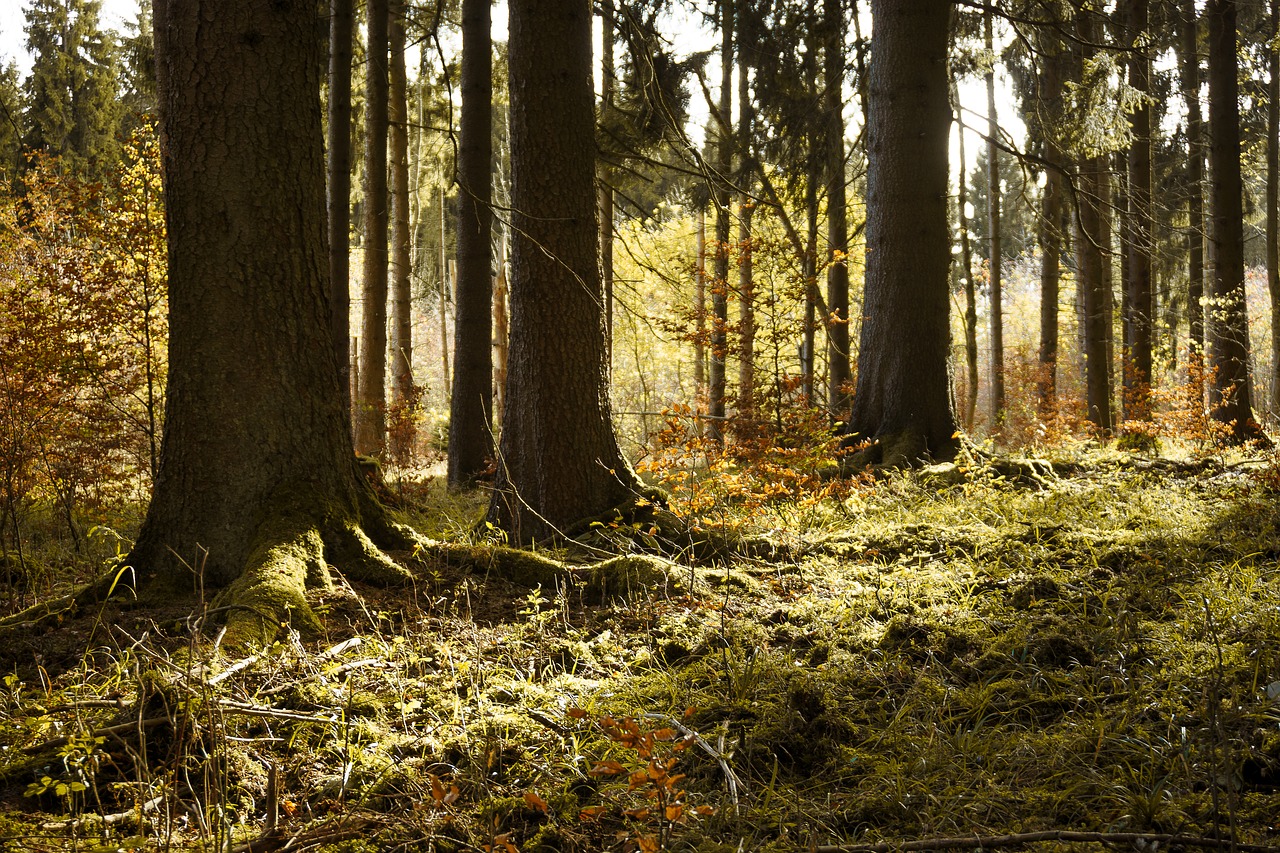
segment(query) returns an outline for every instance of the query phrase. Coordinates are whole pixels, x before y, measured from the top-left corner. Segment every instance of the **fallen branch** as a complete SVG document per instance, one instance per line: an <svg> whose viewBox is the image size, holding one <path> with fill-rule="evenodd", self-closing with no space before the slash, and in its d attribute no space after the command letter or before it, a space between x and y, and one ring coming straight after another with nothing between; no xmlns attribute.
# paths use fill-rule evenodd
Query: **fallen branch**
<svg viewBox="0 0 1280 853"><path fill-rule="evenodd" d="M823 845L812 848L813 853L900 853L904 851L930 851L952 849L984 849L1021 846L1032 843L1050 841L1074 843L1096 843L1133 844L1140 850L1148 849L1148 845L1177 846L1236 851L1243 853L1276 853L1280 847L1241 843L1230 840L1175 834L1128 832L1093 832L1058 830L1047 830L995 836L980 836L944 837L909 841L854 845Z"/></svg>
<svg viewBox="0 0 1280 853"><path fill-rule="evenodd" d="M143 813L153 810L163 801L163 796L157 796L135 807L122 812L105 815L85 815L81 817L69 820L48 822L41 824L41 829L48 831L67 831L92 826L136 825Z"/></svg>

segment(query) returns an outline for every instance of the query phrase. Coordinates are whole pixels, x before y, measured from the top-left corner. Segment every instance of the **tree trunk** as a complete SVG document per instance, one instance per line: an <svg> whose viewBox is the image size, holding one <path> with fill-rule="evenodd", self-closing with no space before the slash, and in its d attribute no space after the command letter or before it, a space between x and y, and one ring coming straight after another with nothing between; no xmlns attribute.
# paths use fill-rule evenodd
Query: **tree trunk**
<svg viewBox="0 0 1280 853"><path fill-rule="evenodd" d="M1113 428L1107 350L1108 342L1107 327L1111 322L1104 270L1106 259L1106 243L1101 209L1103 205L1100 186L1105 165L1102 157L1090 157L1080 161L1077 229L1077 265L1083 312L1082 349L1085 376L1087 417L1099 431L1108 432Z"/></svg>
<svg viewBox="0 0 1280 853"><path fill-rule="evenodd" d="M394 428L391 437L391 457L401 464L407 463L414 451L414 383L412 365L411 267L410 245L411 241L409 187L407 73L405 65L405 6L403 0L392 0L389 30L391 55L389 97L389 129L391 192L391 252L390 263L392 308L391 325L392 334L391 361Z"/></svg>
<svg viewBox="0 0 1280 853"><path fill-rule="evenodd" d="M950 403L947 363L949 343L949 233L947 221L949 109L947 55L951 3L901 3L894 0L872 0L873 23L868 104L867 257L864 322L862 327L857 388L851 418L852 439L873 441L867 452L855 460L894 465L915 464L923 458L951 459L957 450L956 426Z"/></svg>
<svg viewBox="0 0 1280 853"><path fill-rule="evenodd" d="M591 88L591 8L587 0L515 0L509 4L509 30L512 245L510 369L496 483L487 518L515 543L528 543L571 533L574 525L625 503L639 491L641 485L619 450L611 424L597 241L593 94Z"/></svg>
<svg viewBox="0 0 1280 853"><path fill-rule="evenodd" d="M606 334L606 345L610 353L610 367L612 363L614 298L613 253L614 195L608 167L602 160L599 165L598 186L600 259L604 300L603 308ZM602 36L601 85L599 112L602 121L612 112L615 87L614 35L615 31L615 12L613 0L599 0Z"/></svg>
<svg viewBox="0 0 1280 853"><path fill-rule="evenodd" d="M1201 368L1205 345L1203 296L1204 292L1204 244L1206 231L1203 204L1204 154L1203 127L1200 98L1201 82L1198 37L1199 29L1194 0L1182 0L1181 29L1181 80L1182 92L1187 111L1187 128L1188 150L1186 175L1188 194L1188 275L1189 369L1193 383L1201 384Z"/></svg>
<svg viewBox="0 0 1280 853"><path fill-rule="evenodd" d="M1064 110L1063 98L1068 54L1060 38L1055 33L1047 33L1041 43L1042 58L1038 80L1036 120L1031 124L1043 143L1047 162L1039 225L1039 240L1042 256L1040 274L1040 337L1038 359L1037 409L1042 420L1057 416L1057 366L1059 343L1060 258L1063 250L1064 179L1060 170L1065 163L1064 151L1058 139Z"/></svg>
<svg viewBox="0 0 1280 853"><path fill-rule="evenodd" d="M741 426L748 430L753 428L755 401L755 381L754 358L756 324L755 313L755 290L752 254L752 234L753 202L744 192L739 199L739 290L738 294L739 310L739 365L737 399L737 417L743 422Z"/></svg>
<svg viewBox="0 0 1280 853"><path fill-rule="evenodd" d="M714 270L711 298L710 358L708 382L709 413L709 434L715 440L722 441L724 436L728 310L729 245L731 212L730 207L730 190L726 179L732 168L732 139L728 130L731 126L732 102L733 21L734 14L733 0L720 0L721 50L721 81L719 111L721 117L717 150L717 177L713 195L713 203L716 209Z"/></svg>
<svg viewBox="0 0 1280 853"><path fill-rule="evenodd" d="M844 19L840 0L824 0L825 35L824 54L824 78L826 86L826 109L828 125L826 132L826 153L828 236L827 309L829 313L827 330L829 402L829 413L838 423L847 420L851 400L850 385L852 376L850 359L848 237L843 106L844 63Z"/></svg>
<svg viewBox="0 0 1280 853"><path fill-rule="evenodd" d="M965 310L963 319L965 338L966 372L966 397L963 415L965 430L973 431L978 400L979 378L976 302L977 298L972 266L973 258L967 212L967 177L965 163L965 129L960 127L958 137L959 144L958 151L960 163L958 182L958 202L961 248L960 257L965 297Z"/></svg>
<svg viewBox="0 0 1280 853"><path fill-rule="evenodd" d="M706 396L706 322L707 318L706 301L706 262L707 258L706 245L706 220L705 209L699 208L697 215L695 241L695 251L696 255L694 304L695 324L694 351L694 394L699 411Z"/></svg>
<svg viewBox="0 0 1280 853"><path fill-rule="evenodd" d="M508 290L506 266L506 236L501 231L496 242L495 270L493 282L493 329L494 363L493 381L494 397L493 423L500 425L503 421L505 406L504 394L507 380L509 359L508 354L509 339L508 304Z"/></svg>
<svg viewBox="0 0 1280 853"><path fill-rule="evenodd" d="M1212 222L1211 241L1213 262L1212 293L1206 320L1212 389L1211 416L1227 428L1222 439L1234 445L1261 437L1261 431L1253 418L1249 371L1249 343L1244 288L1243 220L1236 40L1236 3L1232 0L1210 0L1205 11L1208 21L1211 163L1210 200Z"/></svg>
<svg viewBox="0 0 1280 853"><path fill-rule="evenodd" d="M993 432L1000 430L1004 422L1005 405L1003 330L1001 204L1001 192L998 139L999 127L997 118L994 75L994 53L992 12L989 6L984 13L984 43L992 64L985 73L988 114L988 140L987 145L988 193L990 335L990 426Z"/></svg>
<svg viewBox="0 0 1280 853"><path fill-rule="evenodd" d="M331 334L321 118L318 26L315 3L240 0L210 17L197 3L163 0L154 6L169 240L170 368L162 458L151 505L129 561L142 580L166 590L230 588L230 642L250 642L274 634L281 620L315 624L303 589L328 583L328 563L341 565L348 576L390 578L404 574L375 550L360 526L383 541L394 534L356 468Z"/></svg>
<svg viewBox="0 0 1280 853"><path fill-rule="evenodd" d="M1269 392L1269 410L1273 422L1280 418L1280 56L1276 39L1280 39L1280 0L1270 0L1270 16L1272 43L1268 50L1268 126L1266 200L1267 271L1271 310L1271 358Z"/></svg>
<svg viewBox="0 0 1280 853"><path fill-rule="evenodd" d="M388 0L369 0L367 37L366 130L364 185L363 294L359 397L356 416L356 447L359 452L377 456L384 452L386 439L386 381L388 266L388 199L387 182L389 17Z"/></svg>
<svg viewBox="0 0 1280 853"><path fill-rule="evenodd" d="M474 481L489 468L493 452L490 412L493 398L492 257L492 86L491 5L489 0L465 0L462 9L463 36L461 129L458 162L457 281L454 360L448 456L448 484L456 488Z"/></svg>
<svg viewBox="0 0 1280 853"><path fill-rule="evenodd" d="M344 408L350 417L351 406L350 275L351 115L351 69L353 42L353 0L330 0L330 50L328 72L328 226L332 344L339 371L339 389Z"/></svg>
<svg viewBox="0 0 1280 853"><path fill-rule="evenodd" d="M1150 103L1144 98L1131 114L1133 140L1128 156L1128 205L1130 210L1128 237L1128 298L1129 336L1126 342L1128 358L1124 375L1126 390L1125 419L1147 421L1152 417L1150 395L1152 378L1154 305L1152 279L1153 227L1152 194L1152 119ZM1148 0L1130 0L1128 20L1132 43L1138 52L1129 57L1128 84L1144 94L1151 94L1151 62L1143 39L1148 25Z"/></svg>

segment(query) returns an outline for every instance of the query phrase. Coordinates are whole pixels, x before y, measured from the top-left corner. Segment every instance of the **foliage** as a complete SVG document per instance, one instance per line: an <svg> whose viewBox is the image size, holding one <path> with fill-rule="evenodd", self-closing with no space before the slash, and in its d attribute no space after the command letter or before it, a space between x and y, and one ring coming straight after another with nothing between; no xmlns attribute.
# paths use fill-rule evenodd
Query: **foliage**
<svg viewBox="0 0 1280 853"><path fill-rule="evenodd" d="M131 142L109 185L85 182L62 173L53 160L43 160L25 177L22 196L8 199L0 214L0 347L6 354L0 370L0 547L23 562L24 517L38 504L58 511L79 544L79 510L137 496L136 489L150 480L157 460L165 375L165 250L156 141L153 129L143 127Z"/></svg>

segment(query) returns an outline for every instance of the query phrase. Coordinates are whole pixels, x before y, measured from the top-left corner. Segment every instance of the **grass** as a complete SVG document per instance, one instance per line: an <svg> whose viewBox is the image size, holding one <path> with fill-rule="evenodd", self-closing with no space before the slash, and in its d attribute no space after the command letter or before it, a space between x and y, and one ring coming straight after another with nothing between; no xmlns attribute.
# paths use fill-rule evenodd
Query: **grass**
<svg viewBox="0 0 1280 853"><path fill-rule="evenodd" d="M786 547L706 566L647 560L576 570L564 588L530 589L440 566L424 566L414 590L338 589L314 601L327 626L320 637L289 634L259 656L231 661L216 649L216 623L185 613L112 608L47 632L6 639L0 704L0 837L24 850L233 849L252 841L309 850L810 850L820 846L1046 830L1178 833L1273 845L1280 831L1280 499L1274 466L1157 464L1111 452L1076 461L1044 488L1020 485L978 468L951 487L920 476L898 476L822 501L771 502L736 517L733 505L713 507L717 522ZM418 523L438 532L470 531L483 496L448 503L427 489Z"/></svg>

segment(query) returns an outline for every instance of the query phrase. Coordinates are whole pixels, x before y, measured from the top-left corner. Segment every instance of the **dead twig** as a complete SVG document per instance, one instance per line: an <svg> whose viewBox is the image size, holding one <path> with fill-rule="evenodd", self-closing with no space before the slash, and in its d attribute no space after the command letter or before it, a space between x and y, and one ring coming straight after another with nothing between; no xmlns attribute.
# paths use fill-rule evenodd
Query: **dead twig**
<svg viewBox="0 0 1280 853"><path fill-rule="evenodd" d="M1038 842L1046 842L1132 844L1139 850L1154 849L1155 845L1162 847L1180 846L1207 849L1229 849L1243 853L1276 853L1280 847L1240 843L1227 839L1218 839L1178 834L1127 832L1092 832L1061 830L1047 830L995 836L977 836L945 837L907 841L857 845L822 845L812 848L813 853L900 853L904 851L929 851L953 849L1016 847Z"/></svg>

